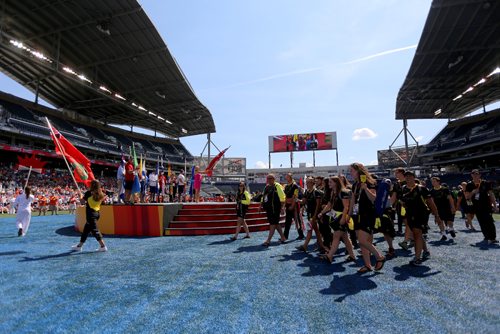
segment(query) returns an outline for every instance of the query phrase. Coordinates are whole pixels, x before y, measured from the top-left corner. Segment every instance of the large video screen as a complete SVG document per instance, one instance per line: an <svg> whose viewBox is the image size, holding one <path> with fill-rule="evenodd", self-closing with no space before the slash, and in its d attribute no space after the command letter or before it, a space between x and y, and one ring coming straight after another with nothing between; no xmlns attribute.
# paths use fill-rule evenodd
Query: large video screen
<svg viewBox="0 0 500 334"><path fill-rule="evenodd" d="M285 135L269 136L269 152L285 152L302 151L325 150L337 149L337 141L336 132L322 132L320 133L294 134Z"/></svg>

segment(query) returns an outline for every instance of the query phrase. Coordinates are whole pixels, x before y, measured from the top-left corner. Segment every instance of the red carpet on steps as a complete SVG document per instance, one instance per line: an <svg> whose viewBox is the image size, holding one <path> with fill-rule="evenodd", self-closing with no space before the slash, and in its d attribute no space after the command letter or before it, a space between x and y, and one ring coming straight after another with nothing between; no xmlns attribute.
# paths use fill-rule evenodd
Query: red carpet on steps
<svg viewBox="0 0 500 334"><path fill-rule="evenodd" d="M184 204L167 228L165 228L164 235L169 236L206 235L221 234L234 234L237 224L236 207L236 203L200 203L194 204ZM247 213L246 222L249 227L250 232L263 231L269 230L265 211L259 211L260 203L252 203L249 208ZM284 224L284 215L282 218L282 224ZM242 227L241 233L245 233Z"/></svg>

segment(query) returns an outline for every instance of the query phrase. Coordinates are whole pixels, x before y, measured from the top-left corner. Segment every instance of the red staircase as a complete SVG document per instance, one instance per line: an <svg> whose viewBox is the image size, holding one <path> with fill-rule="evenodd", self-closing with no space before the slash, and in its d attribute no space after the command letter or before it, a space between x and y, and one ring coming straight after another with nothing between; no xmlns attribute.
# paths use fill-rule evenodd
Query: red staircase
<svg viewBox="0 0 500 334"><path fill-rule="evenodd" d="M164 231L164 235L169 236L206 235L223 234L234 234L237 224L236 207L236 203L201 203L193 204L187 203L179 210L177 214ZM250 232L263 231L269 230L269 224L268 224L265 211L259 212L260 203L252 203L249 207L246 217L246 222L249 227ZM281 224L285 224L283 215ZM245 233L242 227L241 233Z"/></svg>

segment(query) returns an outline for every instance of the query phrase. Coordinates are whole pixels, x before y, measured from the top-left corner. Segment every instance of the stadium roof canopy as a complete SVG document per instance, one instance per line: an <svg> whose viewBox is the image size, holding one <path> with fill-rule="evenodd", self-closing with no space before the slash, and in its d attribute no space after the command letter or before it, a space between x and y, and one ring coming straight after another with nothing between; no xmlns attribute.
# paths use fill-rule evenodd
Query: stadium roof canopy
<svg viewBox="0 0 500 334"><path fill-rule="evenodd" d="M459 118L475 110L500 99L500 74L490 74L500 67L500 1L472 0L433 0L412 64L403 85L398 93L396 109L396 119L455 118Z"/></svg>
<svg viewBox="0 0 500 334"><path fill-rule="evenodd" d="M72 0L61 1L49 0L3 0L0 5L0 70L33 92L38 91L40 97L59 108L68 109L103 122L138 126L155 130L174 138L204 133L215 132L214 121L209 111L196 97L189 83L156 29L138 2L134 0L88 0L84 1Z"/></svg>

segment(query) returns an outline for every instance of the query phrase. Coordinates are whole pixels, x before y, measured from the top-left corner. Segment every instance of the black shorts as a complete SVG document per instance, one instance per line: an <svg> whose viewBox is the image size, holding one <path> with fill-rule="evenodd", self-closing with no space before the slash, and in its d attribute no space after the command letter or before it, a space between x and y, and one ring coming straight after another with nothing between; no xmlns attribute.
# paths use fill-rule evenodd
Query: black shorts
<svg viewBox="0 0 500 334"><path fill-rule="evenodd" d="M236 210L237 217L241 218L245 218L248 210L248 206L246 205L242 205L238 206L238 204Z"/></svg>
<svg viewBox="0 0 500 334"><path fill-rule="evenodd" d="M156 186L150 186L149 189L150 189L150 193L153 194L157 194L158 192L158 187Z"/></svg>
<svg viewBox="0 0 500 334"><path fill-rule="evenodd" d="M267 212L267 216L268 222L270 225L278 225L280 221L281 216L279 210L276 214L276 212Z"/></svg>
<svg viewBox="0 0 500 334"><path fill-rule="evenodd" d="M386 213L380 217L380 227L376 229L375 228L375 233L382 233L387 235L392 238L393 238L397 235L396 234L394 226L394 222L390 216L390 213Z"/></svg>
<svg viewBox="0 0 500 334"><path fill-rule="evenodd" d="M357 216L352 216L354 223L354 229L357 230L361 230L367 233L372 234L374 233L375 221L376 217L375 216L367 215L361 215Z"/></svg>
<svg viewBox="0 0 500 334"><path fill-rule="evenodd" d="M125 181L125 185L124 186L125 190L132 190L133 185L134 181L132 180L130 181Z"/></svg>
<svg viewBox="0 0 500 334"><path fill-rule="evenodd" d="M183 185L178 185L177 190L178 188L178 193L181 194L185 191L184 190L185 186Z"/></svg>
<svg viewBox="0 0 500 334"><path fill-rule="evenodd" d="M330 226L334 231L338 231L347 232L348 228L348 227L347 223L343 225L340 224L340 221L342 217L342 215L338 215L338 216L332 219L331 218Z"/></svg>
<svg viewBox="0 0 500 334"><path fill-rule="evenodd" d="M408 226L412 229L418 229L422 230L422 233L427 233L429 229L428 223L429 217L428 213L427 215L416 216L414 217L407 216L407 220Z"/></svg>
<svg viewBox="0 0 500 334"><path fill-rule="evenodd" d="M453 222L455 217L454 216L451 212L449 213L442 213L444 214L439 213L439 216L443 222Z"/></svg>
<svg viewBox="0 0 500 334"><path fill-rule="evenodd" d="M473 205L467 205L467 202L463 207L463 209L464 213L469 214L475 214L475 210Z"/></svg>

